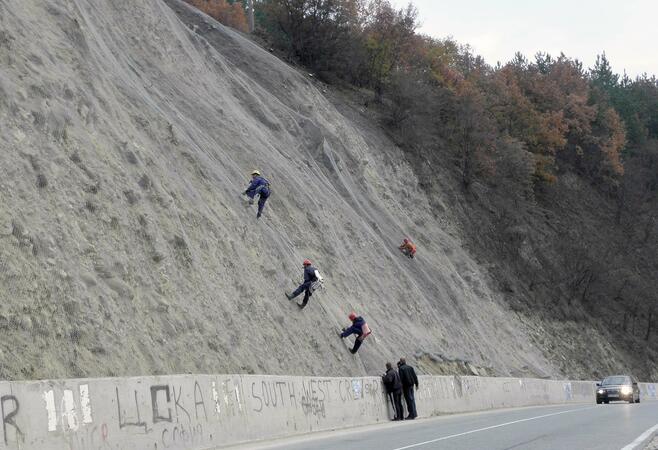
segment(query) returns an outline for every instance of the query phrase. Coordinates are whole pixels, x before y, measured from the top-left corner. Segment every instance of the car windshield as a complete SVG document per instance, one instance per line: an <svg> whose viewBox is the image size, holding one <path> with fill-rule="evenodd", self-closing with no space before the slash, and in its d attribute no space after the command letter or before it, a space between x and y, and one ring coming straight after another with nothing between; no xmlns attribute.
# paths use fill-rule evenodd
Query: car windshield
<svg viewBox="0 0 658 450"><path fill-rule="evenodd" d="M613 385L630 384L628 377L624 376L615 376L611 377L608 377L603 380L602 385Z"/></svg>

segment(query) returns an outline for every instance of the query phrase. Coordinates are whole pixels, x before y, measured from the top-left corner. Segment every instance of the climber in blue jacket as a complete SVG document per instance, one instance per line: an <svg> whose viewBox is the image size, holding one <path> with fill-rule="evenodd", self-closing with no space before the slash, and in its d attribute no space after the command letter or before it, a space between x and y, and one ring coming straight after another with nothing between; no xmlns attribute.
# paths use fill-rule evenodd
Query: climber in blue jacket
<svg viewBox="0 0 658 450"><path fill-rule="evenodd" d="M270 185L268 180L262 177L258 170L254 170L252 173L252 180L248 188L243 193L249 197L249 203L250 205L254 203L254 197L259 194L257 218L260 218L266 202L270 195Z"/></svg>
<svg viewBox="0 0 658 450"><path fill-rule="evenodd" d="M314 291L322 286L323 279L319 272L312 264L310 260L306 259L303 262L304 271L303 278L303 283L294 291L291 294L285 293L286 297L290 300L294 299L303 292L305 295L302 304L297 304L302 310L307 304L310 296L312 296Z"/></svg>
<svg viewBox="0 0 658 450"><path fill-rule="evenodd" d="M351 312L349 316L350 321L352 321L352 326L342 329L342 333L339 335L341 338L345 338L353 334L357 336L352 349L349 350L353 355L357 352L363 342L363 340L371 334L371 331L366 322L361 316L357 316L355 312Z"/></svg>

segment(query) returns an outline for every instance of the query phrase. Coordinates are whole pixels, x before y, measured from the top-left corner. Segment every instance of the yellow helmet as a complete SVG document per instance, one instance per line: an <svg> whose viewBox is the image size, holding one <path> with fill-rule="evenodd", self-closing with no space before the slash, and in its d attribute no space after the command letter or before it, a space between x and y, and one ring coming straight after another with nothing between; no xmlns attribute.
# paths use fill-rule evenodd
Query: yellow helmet
<svg viewBox="0 0 658 450"><path fill-rule="evenodd" d="M251 174L252 176L255 175L256 175L260 176L260 172L257 170L253 170Z"/></svg>

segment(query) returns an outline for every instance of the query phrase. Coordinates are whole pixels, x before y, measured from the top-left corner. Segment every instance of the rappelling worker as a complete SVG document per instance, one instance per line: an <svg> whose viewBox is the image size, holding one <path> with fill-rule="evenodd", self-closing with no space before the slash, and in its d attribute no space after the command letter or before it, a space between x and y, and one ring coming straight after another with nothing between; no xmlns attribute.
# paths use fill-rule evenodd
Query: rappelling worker
<svg viewBox="0 0 658 450"><path fill-rule="evenodd" d="M361 316L357 316L355 312L351 312L348 317L352 322L352 326L343 329L341 334L340 332L340 337L343 338L350 336L352 334L356 334L356 339L354 343L353 348L349 351L353 354L356 353L367 336L371 334L372 332L365 321Z"/></svg>
<svg viewBox="0 0 658 450"><path fill-rule="evenodd" d="M285 293L286 297L291 300L304 292L304 298L302 304L298 304L301 310L307 305L309 298L313 293L316 290L321 287L323 280L319 272L312 264L310 260L306 259L303 262L304 271L303 274L303 283L294 291L291 294Z"/></svg>
<svg viewBox="0 0 658 450"><path fill-rule="evenodd" d="M402 252L404 254L410 258L414 258L414 257L416 253L416 248L415 244L412 243L410 239L406 238L403 241L403 243L399 248Z"/></svg>
<svg viewBox="0 0 658 450"><path fill-rule="evenodd" d="M251 174L252 178L250 185L243 193L249 197L249 203L251 206L254 202L254 198L257 194L259 196L257 218L260 218L266 202L270 195L270 185L268 180L262 177L258 170L253 170Z"/></svg>

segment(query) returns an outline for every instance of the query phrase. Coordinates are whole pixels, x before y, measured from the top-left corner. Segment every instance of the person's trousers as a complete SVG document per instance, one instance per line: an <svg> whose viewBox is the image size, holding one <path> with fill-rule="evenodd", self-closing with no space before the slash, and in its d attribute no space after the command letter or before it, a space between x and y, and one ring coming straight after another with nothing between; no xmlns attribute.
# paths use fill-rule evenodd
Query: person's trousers
<svg viewBox="0 0 658 450"><path fill-rule="evenodd" d="M269 197L270 193L269 189L264 186L260 186L252 191L247 192L248 197L253 200L257 194L259 196L257 217L260 217L264 208L266 202Z"/></svg>
<svg viewBox="0 0 658 450"><path fill-rule="evenodd" d="M356 338L358 339L356 339L352 349L350 350L352 354L355 354L357 352L361 345L363 341L364 340L359 339L359 337Z"/></svg>
<svg viewBox="0 0 658 450"><path fill-rule="evenodd" d="M404 420L404 414L402 404L402 392L400 389L389 394L392 403L394 408L395 414L394 420Z"/></svg>
<svg viewBox="0 0 658 450"><path fill-rule="evenodd" d="M260 217L264 208L266 202L269 197L269 195L265 196L261 193L259 197L257 217Z"/></svg>
<svg viewBox="0 0 658 450"><path fill-rule="evenodd" d="M416 418L417 416L415 400L414 393L414 385L407 387L403 387L403 391L405 400L407 406L408 416L412 418Z"/></svg>
<svg viewBox="0 0 658 450"><path fill-rule="evenodd" d="M312 280L308 282L302 283L296 290L292 292L291 297L291 299L296 297L302 293L303 292L305 293L304 298L301 306L304 307L307 305L309 298L312 294L311 295L310 289L312 284Z"/></svg>

